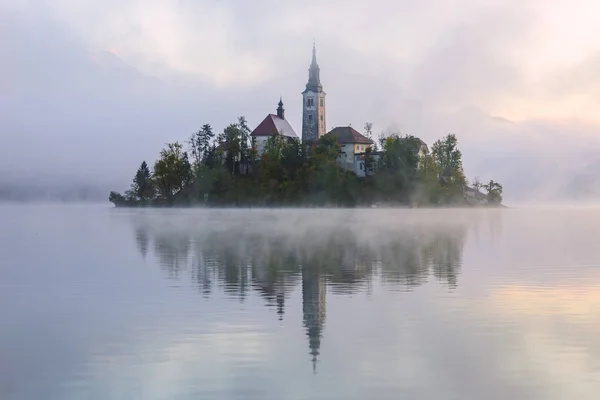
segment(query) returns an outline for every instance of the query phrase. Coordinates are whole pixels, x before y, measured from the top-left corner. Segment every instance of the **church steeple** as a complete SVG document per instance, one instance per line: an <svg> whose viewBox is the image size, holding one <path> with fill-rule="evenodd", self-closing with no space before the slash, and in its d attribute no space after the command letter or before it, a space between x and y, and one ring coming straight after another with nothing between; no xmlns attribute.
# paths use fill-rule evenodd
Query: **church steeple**
<svg viewBox="0 0 600 400"><path fill-rule="evenodd" d="M278 104L277 112L277 116L282 119L285 119L284 113L285 111L283 108L283 104L282 99L280 96L280 100Z"/></svg>
<svg viewBox="0 0 600 400"><path fill-rule="evenodd" d="M316 51L316 46L313 42L312 58L309 70L309 77L305 89L302 93L303 99L302 142L307 143L314 142L326 133L325 102L325 98L326 94L320 81L320 68L317 62Z"/></svg>
<svg viewBox="0 0 600 400"><path fill-rule="evenodd" d="M306 91L311 90L315 92L322 91L322 86L320 82L320 70L319 66L317 62L316 53L316 44L313 42L312 60L309 69L309 78L308 82L306 86Z"/></svg>

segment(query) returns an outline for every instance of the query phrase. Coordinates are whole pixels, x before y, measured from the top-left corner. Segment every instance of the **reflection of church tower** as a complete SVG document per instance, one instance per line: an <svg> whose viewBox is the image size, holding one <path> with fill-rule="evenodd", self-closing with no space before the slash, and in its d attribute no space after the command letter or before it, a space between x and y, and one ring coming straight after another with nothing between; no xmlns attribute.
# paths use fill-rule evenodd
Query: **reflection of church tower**
<svg viewBox="0 0 600 400"><path fill-rule="evenodd" d="M278 292L276 296L277 309L277 313L279 317L279 320L282 322L285 311L285 294L282 292Z"/></svg>
<svg viewBox="0 0 600 400"><path fill-rule="evenodd" d="M312 61L309 70L309 80L303 93L303 109L302 132L302 142L305 143L313 142L317 140L326 133L325 106L325 98L326 94L323 90L320 80L320 69L317 63L316 56L316 49L313 45Z"/></svg>
<svg viewBox="0 0 600 400"><path fill-rule="evenodd" d="M316 373L317 358L320 350L320 342L325 321L326 309L326 282L324 276L319 275L316 271L310 271L305 268L302 274L302 285L303 305L304 325L306 328L309 341L310 353L312 355L313 369Z"/></svg>

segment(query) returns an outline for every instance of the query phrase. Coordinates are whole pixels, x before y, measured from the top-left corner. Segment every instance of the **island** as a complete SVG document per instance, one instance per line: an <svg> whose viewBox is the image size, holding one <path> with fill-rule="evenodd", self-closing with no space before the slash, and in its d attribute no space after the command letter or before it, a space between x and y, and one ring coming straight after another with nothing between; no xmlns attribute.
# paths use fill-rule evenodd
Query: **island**
<svg viewBox="0 0 600 400"><path fill-rule="evenodd" d="M452 133L435 142L430 152L426 143L415 137L394 135L380 139L379 148L374 146L371 140L348 127L343 129L337 128L310 144L278 134L271 135L259 145L256 137L250 136L244 118L240 117L238 123L230 125L212 141L214 135L210 125L206 125L189 139L190 150L186 151L180 142L166 144L152 170L144 160L139 167L129 190L122 194L112 191L108 199L116 206L190 206L197 205L218 207L281 206L343 207L408 206L414 207L459 206L477 207L501 206L503 186L493 180L484 185L476 178L470 185L463 172L461 156L456 136ZM347 143L348 139L365 144ZM346 138L350 132L354 139Z"/></svg>
<svg viewBox="0 0 600 400"><path fill-rule="evenodd" d="M326 132L326 96L320 78L320 69L316 57L316 49L314 45L308 81L302 95L302 131L299 137L286 118L281 97L275 114L269 113L253 131L243 116L216 135L210 124L205 124L186 141L187 146L179 142L168 143L151 169L144 160L135 174L131 188L123 194L111 190L109 200L116 206L190 206L198 205L222 207L276 206L343 207L404 206L418 207L439 206L500 207L502 199L502 185L492 180L483 185L477 178L470 184L465 177L457 137L451 133L433 143L430 151L426 143L415 136L393 133L381 136L377 142L372 139L373 123L365 123L364 135L351 126L338 126Z"/></svg>

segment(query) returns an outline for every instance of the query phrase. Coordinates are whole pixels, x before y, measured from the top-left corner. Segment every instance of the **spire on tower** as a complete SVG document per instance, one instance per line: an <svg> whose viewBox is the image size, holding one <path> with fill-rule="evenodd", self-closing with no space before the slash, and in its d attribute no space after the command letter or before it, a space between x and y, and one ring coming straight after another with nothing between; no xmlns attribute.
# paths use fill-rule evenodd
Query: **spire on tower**
<svg viewBox="0 0 600 400"><path fill-rule="evenodd" d="M312 61L309 70L309 79L307 84L306 89L311 91L316 92L322 91L322 86L320 82L320 69L316 57L316 46L313 41Z"/></svg>
<svg viewBox="0 0 600 400"><path fill-rule="evenodd" d="M283 104L281 96L280 95L280 100L278 104L277 113L277 117L278 117L282 119L286 119L284 117L284 113Z"/></svg>

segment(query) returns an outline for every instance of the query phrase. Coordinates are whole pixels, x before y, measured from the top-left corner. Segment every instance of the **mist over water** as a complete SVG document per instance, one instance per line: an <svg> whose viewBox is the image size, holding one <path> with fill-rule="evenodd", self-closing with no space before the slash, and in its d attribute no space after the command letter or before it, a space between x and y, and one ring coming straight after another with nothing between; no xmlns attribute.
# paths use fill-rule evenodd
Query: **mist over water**
<svg viewBox="0 0 600 400"><path fill-rule="evenodd" d="M4 399L156 399L167 398L238 399L421 398L452 399L596 399L600 391L599 307L600 255L595 246L600 233L600 209L497 210L118 210L102 206L4 205L0 207L0 313L4 318L0 337L0 396Z"/></svg>

